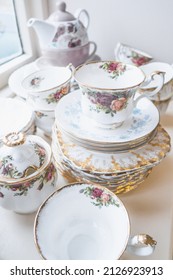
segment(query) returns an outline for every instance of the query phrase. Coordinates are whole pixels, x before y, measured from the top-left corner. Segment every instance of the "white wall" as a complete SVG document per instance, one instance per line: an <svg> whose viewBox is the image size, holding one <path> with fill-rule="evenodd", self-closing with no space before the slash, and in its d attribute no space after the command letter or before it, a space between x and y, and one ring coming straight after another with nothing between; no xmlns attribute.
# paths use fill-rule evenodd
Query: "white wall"
<svg viewBox="0 0 173 280"><path fill-rule="evenodd" d="M73 13L78 8L83 8L87 10L90 16L90 25L88 30L89 38L97 43L98 49L97 54L101 56L102 59L114 59L114 48L118 41L122 42L149 53L157 60L164 61L169 63L173 63L173 0L96 0L66 0L67 8L68 11ZM56 5L56 0L48 0L49 4L49 12L54 12Z"/></svg>

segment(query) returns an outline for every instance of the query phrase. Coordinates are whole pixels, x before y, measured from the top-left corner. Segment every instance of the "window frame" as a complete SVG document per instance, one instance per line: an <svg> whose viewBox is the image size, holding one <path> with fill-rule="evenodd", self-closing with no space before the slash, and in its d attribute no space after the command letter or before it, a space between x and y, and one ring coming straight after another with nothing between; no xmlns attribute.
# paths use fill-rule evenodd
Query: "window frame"
<svg viewBox="0 0 173 280"><path fill-rule="evenodd" d="M16 14L18 21L18 26L21 38L23 49L23 54L7 62L0 66L0 89L8 85L8 79L11 73L20 67L27 63L31 62L38 57L40 53L39 46L37 38L32 29L28 28L26 22L27 24L27 20L31 17L35 17L41 19L45 19L48 15L48 5L47 0L14 0Z"/></svg>

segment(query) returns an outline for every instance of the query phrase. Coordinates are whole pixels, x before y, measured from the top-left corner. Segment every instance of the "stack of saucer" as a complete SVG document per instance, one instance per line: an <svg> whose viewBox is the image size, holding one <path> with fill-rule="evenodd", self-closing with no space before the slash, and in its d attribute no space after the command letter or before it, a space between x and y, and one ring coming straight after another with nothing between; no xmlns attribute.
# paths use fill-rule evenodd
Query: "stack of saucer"
<svg viewBox="0 0 173 280"><path fill-rule="evenodd" d="M55 163L60 172L71 181L82 181L97 183L104 185L116 193L124 193L133 189L143 182L150 173L153 167L159 164L170 150L170 138L166 131L159 125L159 114L157 109L151 101L145 98L139 101L131 116L120 127L116 128L108 129L96 127L91 121L84 116L81 106L81 90L76 90L63 98L58 104L55 111L55 123L53 127L52 138L52 149Z"/></svg>

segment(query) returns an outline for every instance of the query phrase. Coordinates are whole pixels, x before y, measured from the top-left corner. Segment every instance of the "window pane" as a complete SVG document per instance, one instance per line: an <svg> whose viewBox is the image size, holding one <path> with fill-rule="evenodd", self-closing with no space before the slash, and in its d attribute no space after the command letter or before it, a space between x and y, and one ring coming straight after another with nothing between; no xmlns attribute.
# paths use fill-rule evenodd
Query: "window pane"
<svg viewBox="0 0 173 280"><path fill-rule="evenodd" d="M23 52L19 32L17 25L15 12L13 0L0 0L0 65L22 54Z"/></svg>

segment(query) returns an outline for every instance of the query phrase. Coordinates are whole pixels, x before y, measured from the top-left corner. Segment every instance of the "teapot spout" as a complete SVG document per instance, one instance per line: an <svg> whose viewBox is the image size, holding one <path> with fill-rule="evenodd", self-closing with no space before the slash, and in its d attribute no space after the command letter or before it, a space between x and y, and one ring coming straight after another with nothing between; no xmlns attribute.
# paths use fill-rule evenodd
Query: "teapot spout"
<svg viewBox="0 0 173 280"><path fill-rule="evenodd" d="M35 18L30 18L27 23L28 28L29 27L33 27L38 37L40 45L43 47L49 45L49 43L51 43L56 33L56 27L53 25L45 21L39 20Z"/></svg>

